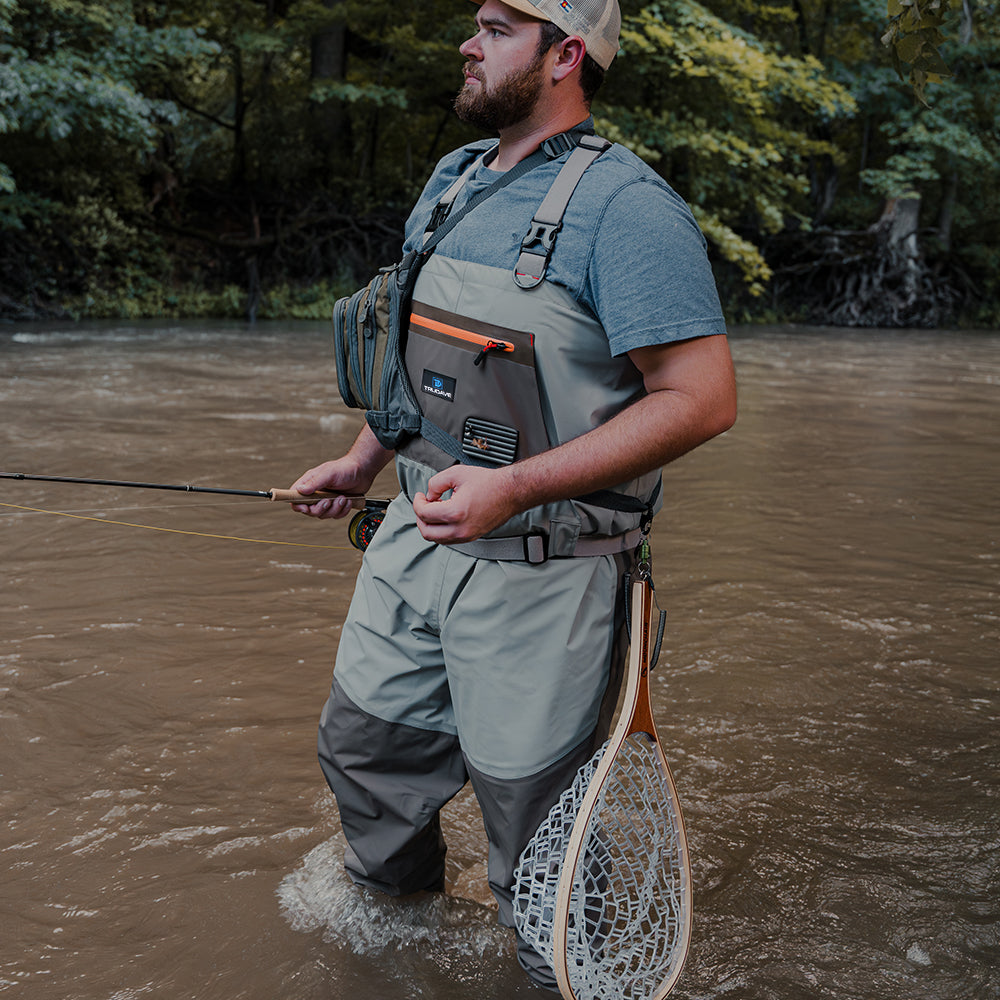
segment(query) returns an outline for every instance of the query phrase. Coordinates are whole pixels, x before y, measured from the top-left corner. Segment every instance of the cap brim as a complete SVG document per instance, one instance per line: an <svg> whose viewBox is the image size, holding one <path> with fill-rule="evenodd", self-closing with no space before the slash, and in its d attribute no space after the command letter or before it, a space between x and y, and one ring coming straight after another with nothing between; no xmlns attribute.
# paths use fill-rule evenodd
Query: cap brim
<svg viewBox="0 0 1000 1000"><path fill-rule="evenodd" d="M510 7L541 21L551 21L551 19L543 14L539 9L526 0L501 0L499 1ZM471 1L481 6L485 0L473 0Z"/></svg>

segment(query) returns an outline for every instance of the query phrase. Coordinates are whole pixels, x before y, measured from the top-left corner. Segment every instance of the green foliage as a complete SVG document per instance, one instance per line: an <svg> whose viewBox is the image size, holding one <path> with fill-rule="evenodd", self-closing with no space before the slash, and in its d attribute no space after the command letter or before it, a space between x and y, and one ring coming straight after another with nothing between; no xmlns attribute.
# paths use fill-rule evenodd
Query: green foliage
<svg viewBox="0 0 1000 1000"><path fill-rule="evenodd" d="M478 134L457 122L450 105L461 82L459 44L472 32L475 7L464 0L414 0L403 8L384 0L117 0L0 0L0 310L13 300L27 310L65 307L93 315L326 315L334 292L346 289L397 251L402 219L439 156ZM1000 82L994 7L979 2L953 6L961 30L945 19L950 0L890 0L888 31L885 0L623 0L622 51L593 107L598 129L646 159L688 200L710 243L733 316L760 310L780 264L774 248L832 225L863 233L877 219L883 199L919 195L931 241L983 296L1000 298L994 268L1000 202ZM910 67L910 85L897 79L891 62Z"/></svg>
<svg viewBox="0 0 1000 1000"><path fill-rule="evenodd" d="M115 287L99 286L64 300L64 308L76 318L138 319L203 317L217 319L245 319L247 315L247 293L244 287L233 283L211 288L195 284L165 285L153 280L144 268L128 268L118 274L119 282ZM258 319L294 319L329 320L332 302L355 288L351 282L322 280L302 287L283 283L268 290L259 303L256 315Z"/></svg>
<svg viewBox="0 0 1000 1000"><path fill-rule="evenodd" d="M669 4L652 3L627 12L623 22L622 55L600 103L601 128L652 162L689 201L700 223L721 257L740 268L750 294L760 296L771 273L758 246L739 230L776 233L792 219L799 226L808 226L808 165L814 157L836 155L832 143L813 134L814 123L852 114L856 105L846 88L830 80L815 57L793 55L723 18L696 0L682 0ZM772 6L765 13L783 22L788 12Z"/></svg>
<svg viewBox="0 0 1000 1000"><path fill-rule="evenodd" d="M85 135L98 135L103 141L140 151L152 148L162 123L177 123L179 111L171 102L148 96L143 90L182 61L210 56L217 50L197 32L173 28L149 31L131 19L131 3L92 4L75 0L39 0L31 5L5 0L6 33L13 39L0 44L0 130L7 133L24 133L56 147Z"/></svg>
<svg viewBox="0 0 1000 1000"><path fill-rule="evenodd" d="M918 99L926 105L926 87L929 82L939 83L951 73L939 49L946 39L941 29L949 11L951 0L887 0L888 28L881 41L891 49L893 64L900 78L905 79L903 64L910 65L908 78Z"/></svg>
<svg viewBox="0 0 1000 1000"><path fill-rule="evenodd" d="M907 110L882 125L881 129L893 150L882 167L862 170L861 179L884 197L918 197L930 185L939 184L949 175L959 169L971 176L985 177L997 173L999 149L995 138L986 133L977 134L968 104L969 93L951 87L940 103L921 111Z"/></svg>

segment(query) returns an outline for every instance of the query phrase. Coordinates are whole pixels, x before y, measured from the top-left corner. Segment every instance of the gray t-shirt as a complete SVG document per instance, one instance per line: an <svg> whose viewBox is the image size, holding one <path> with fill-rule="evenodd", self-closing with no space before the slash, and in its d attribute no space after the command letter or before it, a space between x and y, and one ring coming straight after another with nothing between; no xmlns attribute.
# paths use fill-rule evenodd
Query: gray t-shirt
<svg viewBox="0 0 1000 1000"><path fill-rule="evenodd" d="M684 201L638 157L616 143L587 169L567 207L546 278L565 287L579 304L599 320L608 337L611 353L617 356L635 348L727 332L703 236ZM532 218L569 153L534 168L478 205L437 245L436 254L513 271ZM434 207L454 180L494 141L488 140L454 151L439 162L407 221L405 251L419 245ZM452 212L501 175L482 166L458 195Z"/></svg>

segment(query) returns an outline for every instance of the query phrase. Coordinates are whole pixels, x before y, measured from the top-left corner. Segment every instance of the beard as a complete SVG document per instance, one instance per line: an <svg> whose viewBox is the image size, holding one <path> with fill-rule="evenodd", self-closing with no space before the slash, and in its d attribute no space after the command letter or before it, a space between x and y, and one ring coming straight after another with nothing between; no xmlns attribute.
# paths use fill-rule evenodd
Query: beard
<svg viewBox="0 0 1000 1000"><path fill-rule="evenodd" d="M488 90L479 69L473 62L466 65L465 72L481 81L478 87L465 86L455 98L454 109L460 120L488 132L494 133L518 124L530 116L540 96L543 76L543 58L537 58L525 68L510 72Z"/></svg>

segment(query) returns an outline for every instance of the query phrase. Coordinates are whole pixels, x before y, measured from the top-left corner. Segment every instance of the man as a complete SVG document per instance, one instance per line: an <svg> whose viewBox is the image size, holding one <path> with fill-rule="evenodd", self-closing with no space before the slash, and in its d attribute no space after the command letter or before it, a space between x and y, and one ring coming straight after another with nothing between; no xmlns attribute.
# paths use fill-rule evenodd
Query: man
<svg viewBox="0 0 1000 1000"><path fill-rule="evenodd" d="M319 754L326 777L337 797L346 840L345 864L354 881L395 895L443 888L444 852L439 809L470 779L480 803L489 842L489 878L504 924L511 925L512 874L521 851L575 772L606 736L624 665L622 576L632 564L638 527L658 504L660 467L730 427L735 418L735 384L722 316L700 232L678 196L636 157L617 145L601 152L584 171L546 245L548 259L524 272L522 238L589 124L589 100L618 49L618 0L574 6L554 0L485 0L478 9L475 34L463 44L465 83L455 103L458 116L500 137L452 153L440 162L407 222L405 250L417 248L448 192L452 213L499 178L518 176L453 225L424 263L415 288L404 361L424 414L458 437L472 425L467 452L483 449L487 461L459 461L421 435L394 454L403 492L393 503L366 554L339 647L332 689L320 723ZM364 494L393 455L366 425L347 455L304 473L294 488ZM537 983L555 990L554 977L542 958L520 941L517 958ZM344 517L349 501L330 498L295 510L317 518ZM507 173L541 148L551 157L520 176ZM491 452L494 431L509 432L512 451L504 457Z"/></svg>

